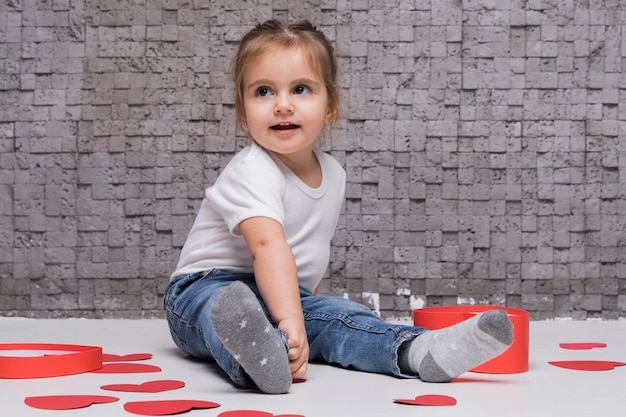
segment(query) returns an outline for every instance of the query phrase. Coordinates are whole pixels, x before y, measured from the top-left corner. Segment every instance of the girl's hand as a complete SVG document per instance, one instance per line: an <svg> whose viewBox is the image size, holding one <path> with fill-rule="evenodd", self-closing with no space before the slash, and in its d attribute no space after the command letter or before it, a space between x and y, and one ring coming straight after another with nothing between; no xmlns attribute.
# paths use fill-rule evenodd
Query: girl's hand
<svg viewBox="0 0 626 417"><path fill-rule="evenodd" d="M285 319L278 324L278 328L283 331L284 331L287 336L289 351L288 355L290 362L290 368L293 378L303 378L306 374L308 368L309 348L308 341L305 328L304 323L296 319Z"/></svg>

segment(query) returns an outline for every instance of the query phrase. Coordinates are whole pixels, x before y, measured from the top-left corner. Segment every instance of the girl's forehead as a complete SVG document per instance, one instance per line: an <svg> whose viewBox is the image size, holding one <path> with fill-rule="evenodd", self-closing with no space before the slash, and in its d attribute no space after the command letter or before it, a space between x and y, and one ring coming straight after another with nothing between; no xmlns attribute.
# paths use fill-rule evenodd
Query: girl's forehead
<svg viewBox="0 0 626 417"><path fill-rule="evenodd" d="M306 50L306 48L299 46L283 47L285 46L274 46L262 51L256 58L251 61L244 72L244 77L249 74L249 72L258 69L258 64L268 62L280 66L295 62L306 65L311 71L321 79L323 79L322 72L319 64L314 58L313 54ZM268 61L267 58L274 59L276 61Z"/></svg>

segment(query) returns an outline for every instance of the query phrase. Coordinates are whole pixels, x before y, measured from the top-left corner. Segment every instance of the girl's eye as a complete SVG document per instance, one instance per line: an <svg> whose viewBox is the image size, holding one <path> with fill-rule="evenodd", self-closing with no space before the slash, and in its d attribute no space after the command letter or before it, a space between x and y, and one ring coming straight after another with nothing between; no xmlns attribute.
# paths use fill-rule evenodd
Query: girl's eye
<svg viewBox="0 0 626 417"><path fill-rule="evenodd" d="M299 85L294 88L294 93L297 94L306 94L310 92L310 88L305 85Z"/></svg>
<svg viewBox="0 0 626 417"><path fill-rule="evenodd" d="M269 88L265 87L261 87L257 89L257 95L263 97L271 95L271 91Z"/></svg>

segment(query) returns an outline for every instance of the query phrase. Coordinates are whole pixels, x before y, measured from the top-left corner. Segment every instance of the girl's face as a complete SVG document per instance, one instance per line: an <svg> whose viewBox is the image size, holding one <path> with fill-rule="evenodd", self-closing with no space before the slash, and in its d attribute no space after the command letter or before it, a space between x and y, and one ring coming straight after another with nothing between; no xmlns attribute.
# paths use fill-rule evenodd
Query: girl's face
<svg viewBox="0 0 626 417"><path fill-rule="evenodd" d="M333 116L329 108L328 97L324 81L309 63L307 58L299 48L279 48L266 53L253 62L243 73L243 106L245 113L245 124L251 136L260 146L273 152L290 167L294 164L307 163L313 155L312 150L315 141L324 126L332 122Z"/></svg>

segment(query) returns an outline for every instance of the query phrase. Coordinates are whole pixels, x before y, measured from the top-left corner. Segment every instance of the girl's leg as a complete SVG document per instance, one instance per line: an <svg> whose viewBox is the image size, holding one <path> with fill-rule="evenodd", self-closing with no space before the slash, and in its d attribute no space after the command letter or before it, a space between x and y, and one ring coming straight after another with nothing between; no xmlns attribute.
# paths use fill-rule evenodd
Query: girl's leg
<svg viewBox="0 0 626 417"><path fill-rule="evenodd" d="M170 331L174 341L181 350L194 357L215 360L217 364L229 377L235 385L246 388L257 386L263 390L261 385L254 381L259 379L257 369L244 369L247 359L235 358L232 352L232 342L236 337L232 338L227 348L222 340L229 327L241 325L241 318L232 314L235 310L244 315L249 321L249 329L266 326L269 322L266 315L267 311L250 291L246 293L238 292L234 296L247 298L234 306L230 305L233 291L224 291L236 281L240 281L251 287L255 287L253 274L232 274L221 271L212 271L208 273L197 273L175 278L166 289L164 300ZM285 359L287 350L285 336L271 325L273 333L268 340L278 339L282 342ZM271 382L266 388L265 392L286 391L284 380L278 388ZM223 324L220 329L221 339L211 320ZM249 306L246 310L241 306ZM288 373L288 360L286 367ZM262 310L260 315L258 309Z"/></svg>
<svg viewBox="0 0 626 417"><path fill-rule="evenodd" d="M220 292L215 299L211 313L211 321L213 328L230 353L262 392L270 394L282 394L288 391L292 383L292 378L289 366L288 350L283 332L275 328L269 321L259 300L249 287L241 281L235 281Z"/></svg>
<svg viewBox="0 0 626 417"><path fill-rule="evenodd" d="M385 322L364 306L338 297L319 297L303 292L302 297L312 361L319 360L349 368L404 377L418 377L427 382L446 382L504 352L513 343L513 327L504 310L491 310L451 327L434 331L427 331L419 327L395 325Z"/></svg>
<svg viewBox="0 0 626 417"><path fill-rule="evenodd" d="M416 374L402 371L398 364L398 350L404 343L414 339L427 330L417 327L391 324L383 320L363 305L338 297L315 296L302 289L301 296L310 350L310 358L311 362L320 361L358 370L416 379Z"/></svg>
<svg viewBox="0 0 626 417"><path fill-rule="evenodd" d="M417 338L401 350L400 358L401 362L405 367L418 374L421 379L428 382L447 382L459 375L497 356L506 350L513 342L513 326L506 312L501 309L493 309L449 327L428 332Z"/></svg>

